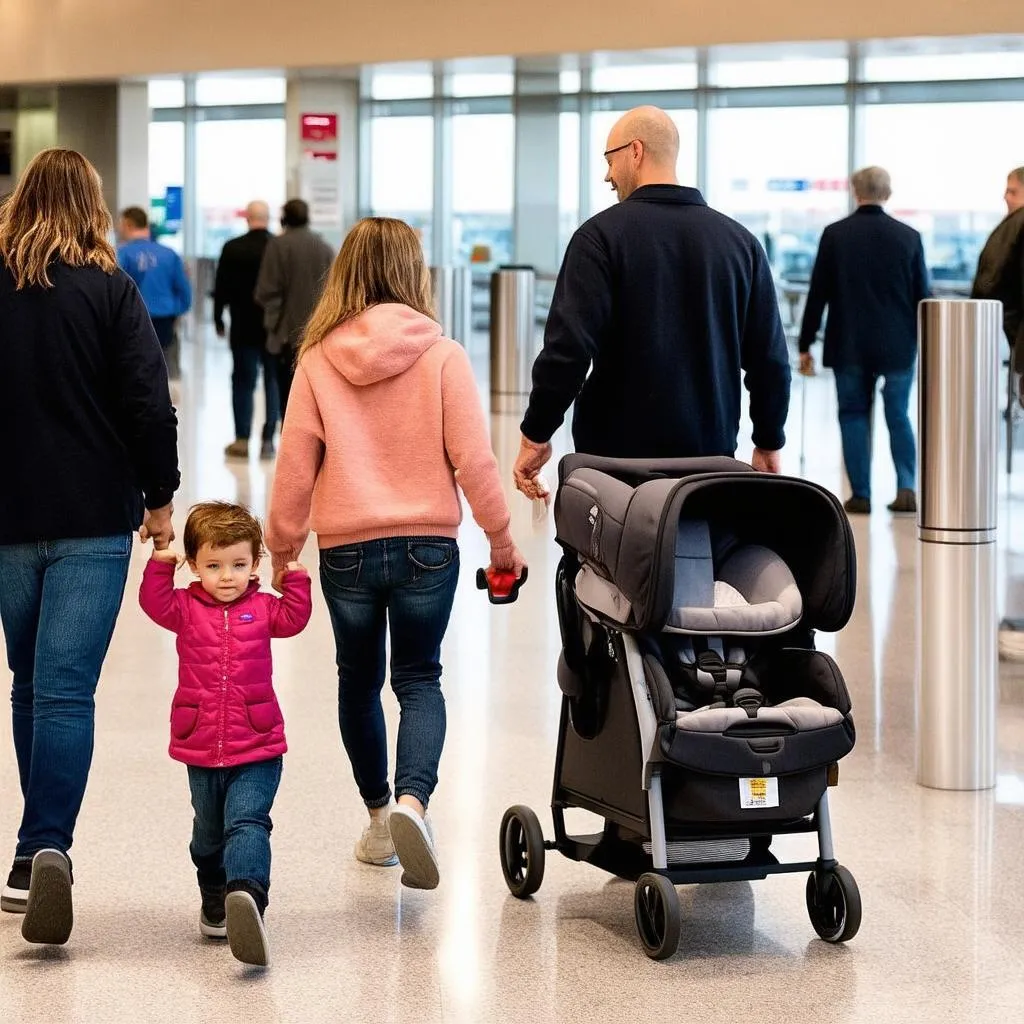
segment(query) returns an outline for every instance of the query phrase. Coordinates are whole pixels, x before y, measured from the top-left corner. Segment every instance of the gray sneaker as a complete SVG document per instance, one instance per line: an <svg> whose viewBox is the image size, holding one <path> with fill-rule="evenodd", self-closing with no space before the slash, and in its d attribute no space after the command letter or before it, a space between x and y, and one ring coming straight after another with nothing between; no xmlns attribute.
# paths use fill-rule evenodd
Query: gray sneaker
<svg viewBox="0 0 1024 1024"><path fill-rule="evenodd" d="M37 852L32 861L31 878L25 916L22 923L22 934L24 939L31 943L61 945L68 941L73 925L72 884L70 861L65 854L57 850L48 849Z"/></svg>
<svg viewBox="0 0 1024 1024"><path fill-rule="evenodd" d="M276 452L273 440L262 442L260 452L260 460L272 460L276 457Z"/></svg>
<svg viewBox="0 0 1024 1024"><path fill-rule="evenodd" d="M402 884L410 888L433 889L439 885L439 872L432 827L430 821L422 818L412 809L398 803L392 810L389 817L391 835L398 858L403 868Z"/></svg>
<svg viewBox="0 0 1024 1024"><path fill-rule="evenodd" d="M394 866L399 862L391 836L387 817L371 819L365 827L355 846L354 854L358 861L375 866Z"/></svg>

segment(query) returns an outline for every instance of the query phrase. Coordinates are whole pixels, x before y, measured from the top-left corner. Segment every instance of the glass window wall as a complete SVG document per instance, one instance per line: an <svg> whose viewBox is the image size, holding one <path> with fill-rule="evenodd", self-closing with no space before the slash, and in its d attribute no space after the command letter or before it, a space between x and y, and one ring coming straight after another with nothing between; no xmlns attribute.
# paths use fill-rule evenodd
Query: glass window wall
<svg viewBox="0 0 1024 1024"><path fill-rule="evenodd" d="M451 61L445 67L447 95L454 97L506 96L513 94L515 81L514 62L511 58L486 58Z"/></svg>
<svg viewBox="0 0 1024 1024"><path fill-rule="evenodd" d="M512 222L514 190L514 118L512 114L468 114L451 117L452 252L455 263L493 266L511 261L513 257Z"/></svg>
<svg viewBox="0 0 1024 1024"><path fill-rule="evenodd" d="M708 199L711 205L741 222L762 241L779 279L798 283L808 281L822 228L849 213L848 172L848 115L846 107L793 107L760 109L715 109L708 113Z"/></svg>
<svg viewBox="0 0 1024 1024"><path fill-rule="evenodd" d="M196 127L196 189L199 216L197 250L199 256L216 257L227 240L245 232L244 208L250 200L261 199L269 203L273 214L285 202L285 120L276 118L229 121L200 121Z"/></svg>
<svg viewBox="0 0 1024 1024"><path fill-rule="evenodd" d="M578 112L562 112L559 116L559 251L563 252L580 221L580 116Z"/></svg>
<svg viewBox="0 0 1024 1024"><path fill-rule="evenodd" d="M374 66L369 73L369 94L372 99L379 100L411 99L426 98L434 96L434 70L431 62L412 62L400 64L389 64Z"/></svg>
<svg viewBox="0 0 1024 1024"><path fill-rule="evenodd" d="M697 55L694 49L650 51L634 53L600 52L592 55L591 86L594 92L633 92L659 90L681 90L697 88L698 80Z"/></svg>
<svg viewBox="0 0 1024 1024"><path fill-rule="evenodd" d="M183 224L180 219L177 223L168 223L166 201L168 188L178 187L184 189L185 183L185 125L183 121L151 122L149 128L148 189L151 218L159 239L179 252L183 252Z"/></svg>
<svg viewBox="0 0 1024 1024"><path fill-rule="evenodd" d="M166 79L152 79L147 83L148 102L150 109L175 108L185 107L185 84L182 78L168 78Z"/></svg>
<svg viewBox="0 0 1024 1024"><path fill-rule="evenodd" d="M930 271L937 288L966 288L972 279L980 250L991 230L1006 213L1003 198L1008 172L1024 162L1024 148L1013 126L1024 124L1024 102L871 105L863 109L861 138L865 164L880 164L889 171L893 181L893 198L888 210L917 228L923 234ZM974 140L974 144L950 145L950 139Z"/></svg>
<svg viewBox="0 0 1024 1024"><path fill-rule="evenodd" d="M846 43L823 43L819 44L779 44L721 47L711 48L708 61L709 85L726 88L828 84L846 82L849 75L848 47Z"/></svg>
<svg viewBox="0 0 1024 1024"><path fill-rule="evenodd" d="M433 224L434 118L428 115L422 116L374 118L370 123L370 204L373 215L396 217L406 221L419 232L428 261L432 254Z"/></svg>
<svg viewBox="0 0 1024 1024"><path fill-rule="evenodd" d="M862 80L870 82L917 82L1017 78L1024 77L1024 40L1020 37L975 37L977 38L929 39L918 38L872 41L863 45Z"/></svg>
<svg viewBox="0 0 1024 1024"><path fill-rule="evenodd" d="M222 75L201 75L197 77L195 87L196 103L201 106L221 106L255 104L284 104L286 97L286 81L283 75L270 75L224 74Z"/></svg>

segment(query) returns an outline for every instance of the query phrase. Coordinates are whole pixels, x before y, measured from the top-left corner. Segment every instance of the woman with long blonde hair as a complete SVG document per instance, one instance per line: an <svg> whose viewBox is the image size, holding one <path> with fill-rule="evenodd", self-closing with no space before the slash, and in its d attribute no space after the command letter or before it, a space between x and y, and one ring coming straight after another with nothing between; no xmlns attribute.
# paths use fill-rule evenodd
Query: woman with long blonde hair
<svg viewBox="0 0 1024 1024"><path fill-rule="evenodd" d="M11 672L13 733L24 807L13 866L0 896L2 910L25 914L21 933L30 942L64 944L73 926L70 849L93 753L94 694L123 596L134 529L161 549L172 540L171 501L178 484L175 416L170 400L164 359L136 285L119 268L108 236L112 225L95 168L78 152L53 148L36 155L0 208L0 472L4 487L0 507L0 611Z"/></svg>
<svg viewBox="0 0 1024 1024"><path fill-rule="evenodd" d="M416 233L401 220L371 217L358 223L347 236L306 330L283 429L268 521L267 541L276 574L297 557L311 529L318 535L321 581L335 634L339 675L339 721L343 742L370 820L355 846L357 860L382 866L401 862L407 887L436 888L440 875L426 808L435 787L446 727L445 705L440 685L440 649L451 611L459 573L458 530L462 515L457 483L489 540L492 567L521 573L525 564L509 533L510 516L470 363L461 345L443 337L432 308L429 277ZM393 805L381 693L385 677L385 638L391 632L391 684L401 708Z"/></svg>

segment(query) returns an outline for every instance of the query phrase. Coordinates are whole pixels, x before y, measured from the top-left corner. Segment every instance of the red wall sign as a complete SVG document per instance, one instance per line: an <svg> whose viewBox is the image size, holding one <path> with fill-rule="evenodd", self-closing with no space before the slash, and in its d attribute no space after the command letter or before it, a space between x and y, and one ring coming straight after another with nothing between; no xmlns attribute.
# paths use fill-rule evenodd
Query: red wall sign
<svg viewBox="0 0 1024 1024"><path fill-rule="evenodd" d="M306 142L335 142L337 138L338 120L337 114L302 114L301 119L301 141Z"/></svg>

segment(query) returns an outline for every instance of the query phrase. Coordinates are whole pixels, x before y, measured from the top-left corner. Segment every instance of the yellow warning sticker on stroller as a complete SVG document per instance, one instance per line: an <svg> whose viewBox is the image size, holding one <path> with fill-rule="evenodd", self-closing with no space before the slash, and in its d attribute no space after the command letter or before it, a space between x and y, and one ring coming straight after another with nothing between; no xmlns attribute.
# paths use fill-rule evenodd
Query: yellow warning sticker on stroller
<svg viewBox="0 0 1024 1024"><path fill-rule="evenodd" d="M740 802L742 809L770 808L779 807L779 797L778 778L739 778Z"/></svg>

